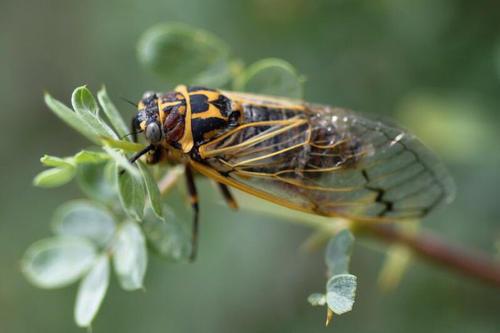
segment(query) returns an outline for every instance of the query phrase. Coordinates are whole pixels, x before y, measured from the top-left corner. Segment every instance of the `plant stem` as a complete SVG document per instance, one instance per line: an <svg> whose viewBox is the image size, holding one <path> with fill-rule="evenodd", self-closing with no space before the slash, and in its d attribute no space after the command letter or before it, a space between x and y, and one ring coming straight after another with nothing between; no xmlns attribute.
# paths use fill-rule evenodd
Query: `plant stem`
<svg viewBox="0 0 500 333"><path fill-rule="evenodd" d="M169 169L169 170L162 178L159 182L158 184L161 195L165 195L169 193L176 184L183 173L182 169L178 167L176 167Z"/></svg>
<svg viewBox="0 0 500 333"><path fill-rule="evenodd" d="M410 232L410 230L402 228L396 224L369 223L355 222L341 219L337 219L333 224L331 218L302 213L293 211L291 216L286 209L276 209L274 205L265 202L254 197L237 192L238 201L246 203L242 207L252 211L279 217L283 220L311 227L316 230L316 234L304 244L308 248L316 248L328 239L319 236L323 234L331 237L337 233L340 228L351 227L353 232L381 239L389 243L397 243L407 247L414 253L424 259L435 263L441 266L445 266L458 272L487 282L500 288L500 262L492 259L487 254L450 244L438 236L427 231Z"/></svg>
<svg viewBox="0 0 500 333"><path fill-rule="evenodd" d="M483 253L463 248L453 244L448 244L442 239L427 231L422 231L416 234L408 234L394 226L382 224L365 224L358 225L356 231L365 234L379 238L390 243L399 243L406 246L419 256L425 259L467 275L473 277L480 279L500 288L500 262L493 260Z"/></svg>

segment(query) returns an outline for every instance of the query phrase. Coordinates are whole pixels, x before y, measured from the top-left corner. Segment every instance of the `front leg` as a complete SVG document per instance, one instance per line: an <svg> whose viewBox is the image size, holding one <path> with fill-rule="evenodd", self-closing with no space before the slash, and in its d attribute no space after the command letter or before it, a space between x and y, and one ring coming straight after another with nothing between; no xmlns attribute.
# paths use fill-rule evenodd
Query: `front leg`
<svg viewBox="0 0 500 333"><path fill-rule="evenodd" d="M191 261L196 258L198 242L199 220L199 209L197 192L192 171L189 165L185 165L185 169L186 183L190 200L190 203L192 207L194 215L193 219L192 234L192 248L190 258Z"/></svg>
<svg viewBox="0 0 500 333"><path fill-rule="evenodd" d="M129 160L130 163L133 164L141 157L146 154L155 149L154 145L150 144L140 151L134 154ZM122 169L119 173L120 177L121 176L124 174L125 170L126 169Z"/></svg>

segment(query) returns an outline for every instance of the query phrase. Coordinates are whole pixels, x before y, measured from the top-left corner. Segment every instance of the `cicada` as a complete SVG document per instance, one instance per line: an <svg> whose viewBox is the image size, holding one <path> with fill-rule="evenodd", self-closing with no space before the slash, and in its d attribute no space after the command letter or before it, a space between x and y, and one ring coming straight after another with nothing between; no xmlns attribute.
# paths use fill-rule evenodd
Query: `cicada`
<svg viewBox="0 0 500 333"><path fill-rule="evenodd" d="M193 171L209 177L219 184L223 195L233 208L236 204L228 186L285 207L313 214L370 222L423 218L436 207L451 200L453 193L453 182L440 160L414 136L392 124L371 119L349 110L297 100L181 85L171 92L161 93L146 92L138 104L138 112L132 121L132 133L143 132L149 145L131 158L132 163L145 153L150 164L164 160L185 165L187 185L194 211L193 244L195 246L198 227L198 202Z"/></svg>

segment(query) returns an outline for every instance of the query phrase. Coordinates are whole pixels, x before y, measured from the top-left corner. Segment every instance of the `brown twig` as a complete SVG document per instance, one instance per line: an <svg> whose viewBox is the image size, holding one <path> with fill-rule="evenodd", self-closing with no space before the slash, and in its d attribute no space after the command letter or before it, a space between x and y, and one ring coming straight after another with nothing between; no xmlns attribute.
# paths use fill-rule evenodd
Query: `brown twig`
<svg viewBox="0 0 500 333"><path fill-rule="evenodd" d="M408 234L401 230L391 225L376 224L366 224L358 227L357 231L382 239L387 242L392 243L399 243L404 245L411 249L414 253L423 258L467 275L473 277L480 279L500 288L500 262L493 260L483 253L462 248L456 245L449 244L435 235L425 231L420 232L416 234Z"/></svg>
<svg viewBox="0 0 500 333"><path fill-rule="evenodd" d="M309 239L306 247L317 247L325 242L324 234L328 237L334 235L341 229L347 227L351 228L354 232L381 239L389 243L397 243L407 247L414 253L424 259L449 268L466 275L480 279L500 288L500 262L489 258L487 254L450 244L441 238L427 231L409 232L410 230L401 228L396 224L368 223L354 222L338 218L333 224L331 218L314 216L300 212L293 211L293 215L285 214L289 210L278 210L272 205L256 199L252 196L239 193L239 201L246 203L242 207L265 214L269 214L283 218L287 221L309 226L317 230L314 239Z"/></svg>

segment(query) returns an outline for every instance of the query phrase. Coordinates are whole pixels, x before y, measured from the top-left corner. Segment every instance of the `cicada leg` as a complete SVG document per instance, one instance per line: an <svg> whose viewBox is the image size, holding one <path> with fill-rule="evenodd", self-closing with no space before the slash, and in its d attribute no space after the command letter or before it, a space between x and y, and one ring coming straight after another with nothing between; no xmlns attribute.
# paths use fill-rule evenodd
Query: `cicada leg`
<svg viewBox="0 0 500 333"><path fill-rule="evenodd" d="M238 205L235 199L230 190L226 185L221 183L217 183L224 199L230 208L236 210L238 209Z"/></svg>
<svg viewBox="0 0 500 333"><path fill-rule="evenodd" d="M192 207L194 215L193 219L192 234L192 248L190 258L191 261L196 258L198 242L199 222L199 209L197 192L192 171L188 164L185 168L186 183L190 200L190 203Z"/></svg>
<svg viewBox="0 0 500 333"><path fill-rule="evenodd" d="M129 160L130 163L133 164L142 156L146 154L155 149L154 145L151 144L149 145L140 151L134 154ZM125 170L126 169L122 169L119 173L120 176L124 174Z"/></svg>

